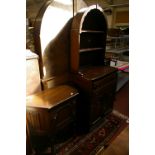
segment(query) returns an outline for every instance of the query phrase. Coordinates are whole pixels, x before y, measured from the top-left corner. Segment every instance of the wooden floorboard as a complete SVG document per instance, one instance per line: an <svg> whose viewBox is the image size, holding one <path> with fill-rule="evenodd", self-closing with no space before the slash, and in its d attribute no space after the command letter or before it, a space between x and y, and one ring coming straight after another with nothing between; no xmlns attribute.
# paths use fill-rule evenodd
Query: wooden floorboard
<svg viewBox="0 0 155 155"><path fill-rule="evenodd" d="M116 94L115 100L114 103L114 109L127 116L129 116L129 80Z"/></svg>
<svg viewBox="0 0 155 155"><path fill-rule="evenodd" d="M129 155L129 127L126 127L116 138L105 150L101 151L96 155Z"/></svg>

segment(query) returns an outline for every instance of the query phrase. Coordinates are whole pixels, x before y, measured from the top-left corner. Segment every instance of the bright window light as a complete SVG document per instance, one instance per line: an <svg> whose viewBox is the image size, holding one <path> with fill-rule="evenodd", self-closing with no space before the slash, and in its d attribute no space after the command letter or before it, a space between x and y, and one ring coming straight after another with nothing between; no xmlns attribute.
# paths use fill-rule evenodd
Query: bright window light
<svg viewBox="0 0 155 155"><path fill-rule="evenodd" d="M49 6L46 11L43 18L41 28L41 43L42 51L43 53L48 43L56 37L56 36L67 22L72 16L72 12L65 10L64 9L51 6Z"/></svg>
<svg viewBox="0 0 155 155"><path fill-rule="evenodd" d="M56 3L53 5L49 5L46 10L42 19L41 28L40 36L41 42L41 47L42 55L44 55L44 53L45 49L50 42L55 38L65 25L70 19L73 15L72 10L72 5L70 6L66 6L66 8L64 3L62 8L59 4L58 7ZM44 74L46 77L46 72L44 67ZM63 2L70 2L67 0L63 0L65 1L60 1Z"/></svg>

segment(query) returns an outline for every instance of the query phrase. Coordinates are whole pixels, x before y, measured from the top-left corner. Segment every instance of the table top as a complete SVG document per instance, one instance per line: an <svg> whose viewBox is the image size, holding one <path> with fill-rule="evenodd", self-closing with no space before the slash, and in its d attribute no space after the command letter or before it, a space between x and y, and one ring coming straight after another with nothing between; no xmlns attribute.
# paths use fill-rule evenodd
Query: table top
<svg viewBox="0 0 155 155"><path fill-rule="evenodd" d="M78 91L74 88L68 85L59 85L61 86L57 86L53 88L48 89L32 95L28 96L27 95L26 102L26 106L29 107L34 107L50 109L58 105L63 102L67 101L67 100L72 98L77 95L78 95Z"/></svg>
<svg viewBox="0 0 155 155"><path fill-rule="evenodd" d="M107 66L100 66L94 67L90 66L92 67L87 67L82 69L77 73L85 79L90 80L95 80L102 77L107 76L107 75L112 73L116 71L117 71L117 69L113 67Z"/></svg>

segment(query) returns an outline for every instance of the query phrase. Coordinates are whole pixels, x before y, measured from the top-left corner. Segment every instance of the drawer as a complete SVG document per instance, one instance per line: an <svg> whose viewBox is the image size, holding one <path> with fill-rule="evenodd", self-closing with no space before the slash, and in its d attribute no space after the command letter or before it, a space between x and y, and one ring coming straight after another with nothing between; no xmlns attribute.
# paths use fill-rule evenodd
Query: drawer
<svg viewBox="0 0 155 155"><path fill-rule="evenodd" d="M115 92L117 80L115 79L114 79L109 82L99 86L95 89L93 91L93 95L98 95L96 96L100 95L99 96L105 92L114 91Z"/></svg>
<svg viewBox="0 0 155 155"><path fill-rule="evenodd" d="M117 80L117 74L115 73L113 73L105 77L94 81L93 84L93 89L97 89L97 88L107 84L108 83L112 81Z"/></svg>
<svg viewBox="0 0 155 155"><path fill-rule="evenodd" d="M54 124L55 124L56 128L62 127L67 125L71 123L70 122L74 121L75 114L76 108L76 98L69 100L61 104L61 106L57 106L55 109L50 111L51 125Z"/></svg>
<svg viewBox="0 0 155 155"><path fill-rule="evenodd" d="M68 100L65 102L61 104L63 105L56 108L56 109L51 111L50 113L50 117L51 121L50 123L54 128L53 130L56 137L58 138L55 138L59 141L63 141L63 140L68 138L72 136L74 133L75 129L75 125L76 121L75 123L76 118L75 120L76 114L75 116L76 106L76 99L70 99L72 100Z"/></svg>

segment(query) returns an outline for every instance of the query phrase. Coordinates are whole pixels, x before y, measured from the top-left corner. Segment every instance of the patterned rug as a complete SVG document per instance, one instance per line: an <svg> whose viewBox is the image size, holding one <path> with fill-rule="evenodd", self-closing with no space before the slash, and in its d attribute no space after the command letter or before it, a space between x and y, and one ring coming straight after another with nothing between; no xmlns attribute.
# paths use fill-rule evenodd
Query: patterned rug
<svg viewBox="0 0 155 155"><path fill-rule="evenodd" d="M56 155L96 155L99 150L104 150L119 133L127 126L128 118L123 116L123 115L115 111L113 113L109 115L103 120L102 124L99 125L95 128L89 133L81 136L77 136L73 137L67 141L61 144L57 145L56 146Z"/></svg>

